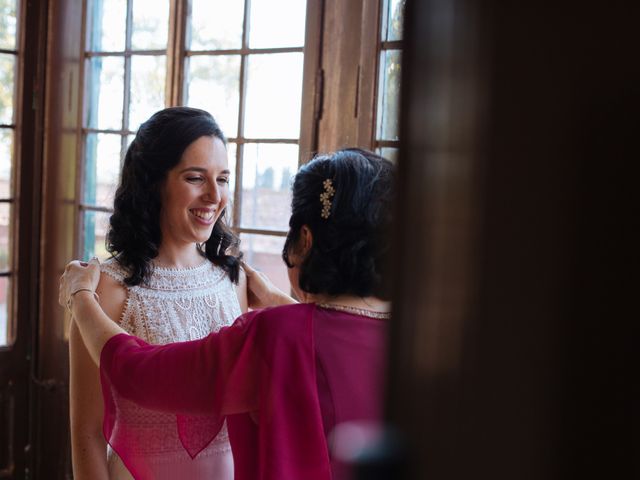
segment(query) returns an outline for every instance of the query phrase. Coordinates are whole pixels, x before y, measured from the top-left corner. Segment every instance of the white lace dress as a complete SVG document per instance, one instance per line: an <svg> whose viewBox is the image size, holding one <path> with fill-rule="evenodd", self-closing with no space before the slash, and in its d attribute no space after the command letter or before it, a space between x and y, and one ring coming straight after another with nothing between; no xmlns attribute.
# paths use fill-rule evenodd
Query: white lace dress
<svg viewBox="0 0 640 480"><path fill-rule="evenodd" d="M120 326L128 332L152 344L160 344L197 339L232 323L241 313L234 286L224 271L208 261L197 267L188 269L171 269L156 267L144 284L131 287L124 284L127 273L113 258L101 265L102 272L111 276L127 288L127 300L120 321ZM191 479L228 480L233 478L233 463L226 425L208 447L192 460L183 448L178 437L174 415L143 409L132 403L122 401L117 407L117 419L113 434L118 436L118 428L127 429L127 435L134 429L146 438L161 436L164 440L162 451L142 448L137 454L144 457L151 470L151 479ZM109 449L108 456L110 480L123 480L132 478L115 452Z"/></svg>

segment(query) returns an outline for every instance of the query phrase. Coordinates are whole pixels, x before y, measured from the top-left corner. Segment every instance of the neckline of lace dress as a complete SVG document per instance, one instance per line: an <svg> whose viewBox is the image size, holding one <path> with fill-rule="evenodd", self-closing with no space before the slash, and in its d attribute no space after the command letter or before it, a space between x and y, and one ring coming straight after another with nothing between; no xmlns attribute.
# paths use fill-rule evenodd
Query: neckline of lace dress
<svg viewBox="0 0 640 480"><path fill-rule="evenodd" d="M224 269L211 263L207 258L201 265L193 267L179 269L155 266L153 266L151 273L141 284L129 288L146 290L146 289L162 291L191 291L209 287L214 284L216 284L225 278L226 274ZM103 270L115 277L118 280L122 281L127 275L127 270L114 259L103 264Z"/></svg>
<svg viewBox="0 0 640 480"><path fill-rule="evenodd" d="M172 267L167 267L158 265L152 262L153 270L154 271L170 274L177 274L188 273L190 274L198 270L205 269L206 267L211 265L211 263L208 259L204 259L202 263L198 265L191 267L180 268Z"/></svg>
<svg viewBox="0 0 640 480"><path fill-rule="evenodd" d="M217 267L208 260L205 260L204 264L194 267L179 269L160 267L155 266L151 274L143 283L144 287L156 290L167 290L184 291L198 289L202 287L216 283L222 279L226 273L222 268Z"/></svg>

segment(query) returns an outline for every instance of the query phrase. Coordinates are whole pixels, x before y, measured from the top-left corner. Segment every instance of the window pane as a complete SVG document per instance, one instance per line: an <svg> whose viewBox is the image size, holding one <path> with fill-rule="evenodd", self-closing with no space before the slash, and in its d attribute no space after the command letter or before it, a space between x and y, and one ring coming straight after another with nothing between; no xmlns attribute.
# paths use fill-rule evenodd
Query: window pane
<svg viewBox="0 0 640 480"><path fill-rule="evenodd" d="M14 110L14 83L16 63L16 59L15 55L9 54L0 54L0 124L13 124Z"/></svg>
<svg viewBox="0 0 640 480"><path fill-rule="evenodd" d="M187 42L187 49L194 50L240 49L242 45L244 0L192 0L191 9L191 15L189 24L190 38Z"/></svg>
<svg viewBox="0 0 640 480"><path fill-rule="evenodd" d="M285 238L273 236L242 233L240 236L241 240L240 248L244 254L244 259L248 264L266 274L273 283L284 292L290 292L290 284L288 278L287 269L282 259L281 255L284 244Z"/></svg>
<svg viewBox="0 0 640 480"><path fill-rule="evenodd" d="M105 246L105 238L109 223L110 213L90 211L84 211L84 244L83 259L88 260L94 256L97 256L99 260L103 261L110 257Z"/></svg>
<svg viewBox="0 0 640 480"><path fill-rule="evenodd" d="M17 4L16 6L17 0L4 0L0 2L0 48L7 49L16 49Z"/></svg>
<svg viewBox="0 0 640 480"><path fill-rule="evenodd" d="M297 170L298 162L298 146L285 144L246 144L244 148L243 165L243 177L242 210L241 218L243 226L251 228L263 228L287 231L290 211L291 196L290 191L291 179Z"/></svg>
<svg viewBox="0 0 640 480"><path fill-rule="evenodd" d="M381 37L383 41L393 41L402 40L404 17L404 12L406 0L385 0L383 10L383 15L381 25L382 33Z"/></svg>
<svg viewBox="0 0 640 480"><path fill-rule="evenodd" d="M12 204L3 202L0 205L0 271L6 271L11 269L11 218Z"/></svg>
<svg viewBox="0 0 640 480"><path fill-rule="evenodd" d="M251 0L250 33L249 44L251 48L301 47L304 46L306 1L300 0Z"/></svg>
<svg viewBox="0 0 640 480"><path fill-rule="evenodd" d="M377 153L388 160L389 160L395 164L397 164L398 154L398 148L390 147L384 147L376 149L376 153Z"/></svg>
<svg viewBox="0 0 640 480"><path fill-rule="evenodd" d="M9 277L0 277L0 345L7 345L10 341L9 334L9 313L11 308L10 301L11 282Z"/></svg>
<svg viewBox="0 0 640 480"><path fill-rule="evenodd" d="M88 63L89 72L87 78L88 99L87 112L88 127L93 128L121 130L122 126L124 83L124 57L98 57L91 59Z"/></svg>
<svg viewBox="0 0 640 480"><path fill-rule="evenodd" d="M0 198L10 198L12 194L11 183L12 162L13 154L13 130L11 129L4 128L0 130Z"/></svg>
<svg viewBox="0 0 640 480"><path fill-rule="evenodd" d="M379 82L378 90L377 129L376 139L380 140L398 140L398 132L400 97L399 91L400 85L401 50L387 50L381 52Z"/></svg>
<svg viewBox="0 0 640 480"><path fill-rule="evenodd" d="M88 0L89 10L88 20L89 38L89 51L124 51L125 47L126 25L126 0Z"/></svg>
<svg viewBox="0 0 640 480"><path fill-rule="evenodd" d="M121 136L112 134L88 134L86 142L86 156L84 186L84 203L111 208L113 204L113 198L120 174Z"/></svg>
<svg viewBox="0 0 640 480"><path fill-rule="evenodd" d="M132 130L137 130L140 124L145 121L154 113L164 108L165 100L166 56L131 56L131 88L130 101L129 124L128 128Z"/></svg>
<svg viewBox="0 0 640 480"><path fill-rule="evenodd" d="M248 138L298 138L300 131L300 119L303 57L303 53L286 53L284 54L272 54L250 55L249 60L244 136Z"/></svg>
<svg viewBox="0 0 640 480"><path fill-rule="evenodd" d="M133 5L133 18L132 49L145 50L162 49L166 49L169 24L169 8L170 2L167 0L134 0Z"/></svg>
<svg viewBox="0 0 640 480"><path fill-rule="evenodd" d="M237 135L239 104L239 88L240 56L225 56L193 56L188 59L187 96L187 105L193 107L204 109L213 115L226 136L233 137Z"/></svg>

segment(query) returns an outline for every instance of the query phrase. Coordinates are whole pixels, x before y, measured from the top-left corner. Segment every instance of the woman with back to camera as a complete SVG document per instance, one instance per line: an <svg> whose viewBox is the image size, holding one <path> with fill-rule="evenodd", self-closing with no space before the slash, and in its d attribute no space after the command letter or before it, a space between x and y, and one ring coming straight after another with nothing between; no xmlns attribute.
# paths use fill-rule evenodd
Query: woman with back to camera
<svg viewBox="0 0 640 480"><path fill-rule="evenodd" d="M142 124L126 153L107 236L107 249L114 256L102 264L99 285L100 305L111 320L128 332L153 344L199 339L229 324L246 309L246 278L241 276L239 257L230 254L239 242L225 224L225 210L229 195L229 175L225 137L212 116L204 111L182 106L159 111ZM115 444L135 438L136 448L119 457L107 445L103 436L103 401L100 392L99 371L89 356L74 322L70 335L70 410L74 475L76 479L132 479L128 470L142 473L145 478L162 479L188 478L233 479L233 461L225 426L195 462L183 449L176 431L174 415L148 410L121 398L114 407L117 411L108 441Z"/></svg>
<svg viewBox="0 0 640 480"><path fill-rule="evenodd" d="M381 392L385 361L385 337L389 308L383 288L383 268L391 251L386 233L391 223L393 168L389 161L367 151L349 149L316 158L302 167L294 179L290 228L283 252L292 287L302 303L285 305L293 300L269 285L261 275L248 268L248 283L252 305L282 304L243 315L231 326L200 340L155 347L126 334L103 313L93 296L98 261L87 263L71 262L61 280L60 303L70 308L93 361L100 364L105 402L105 432L108 436L113 428L113 405L123 397L154 409L177 412L176 423L184 447L196 460L227 418L235 465L235 479L322 480L347 478L345 469L331 454L332 430L343 422L380 420ZM137 439L111 443L115 450L124 453L138 449Z"/></svg>

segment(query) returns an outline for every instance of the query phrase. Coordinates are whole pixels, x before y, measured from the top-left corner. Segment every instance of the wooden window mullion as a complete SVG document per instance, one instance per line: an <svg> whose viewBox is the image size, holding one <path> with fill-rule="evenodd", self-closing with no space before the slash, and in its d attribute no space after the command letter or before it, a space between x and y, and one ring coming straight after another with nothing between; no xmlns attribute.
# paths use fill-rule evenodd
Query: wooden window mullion
<svg viewBox="0 0 640 480"><path fill-rule="evenodd" d="M318 122L321 114L321 104L323 84L323 75L321 67L322 22L323 16L322 12L323 2L319 0L307 0L306 25L304 48L302 97L299 140L299 155L298 164L301 165L309 161L312 155L316 153L318 148L317 141Z"/></svg>
<svg viewBox="0 0 640 480"><path fill-rule="evenodd" d="M272 54L283 53L294 53L303 52L304 48L302 47L286 47L264 48L249 48L248 46L244 46L239 49L213 50L204 50L190 51L186 52L186 56L213 56L236 55Z"/></svg>
<svg viewBox="0 0 640 480"><path fill-rule="evenodd" d="M87 132L82 130L87 118L86 112L87 110L85 102L87 90L85 83L86 73L90 60L87 55L87 51L90 44L89 32L93 33L93 28L88 23L90 4L90 0L83 0L81 17L82 21L81 32L81 50L78 58L82 59L80 65L79 84L80 92L79 97L80 107L78 110L77 127L80 132L77 136L80 140L76 148L76 161L75 194L73 198L74 206L74 217L75 223L73 227L75 244L72 249L78 256L84 247L84 212L82 212L80 206L84 198L84 183L86 144Z"/></svg>
<svg viewBox="0 0 640 480"><path fill-rule="evenodd" d="M190 10L190 0L171 0L170 9L168 42L167 47L167 67L165 97L165 104L168 106L178 106L184 104L184 84L186 65L187 22Z"/></svg>
<svg viewBox="0 0 640 480"><path fill-rule="evenodd" d="M356 100L357 116L356 145L373 150L375 143L377 99L378 69L380 46L380 19L383 0L364 2L362 16L361 47L359 60L358 97Z"/></svg>
<svg viewBox="0 0 640 480"><path fill-rule="evenodd" d="M237 133L236 164L235 173L236 177L234 194L233 217L233 227L237 229L241 224L242 196L242 180L244 149L244 132L245 110L247 81L248 55L244 54L241 57L239 87L239 98L238 121ZM245 0L242 41L242 49L247 51L249 40L250 16L251 0Z"/></svg>
<svg viewBox="0 0 640 480"><path fill-rule="evenodd" d="M121 135L126 135L124 136L135 134L136 132L126 128L122 129L110 129L90 128L86 127L82 128L83 134L94 133L101 133Z"/></svg>
<svg viewBox="0 0 640 480"><path fill-rule="evenodd" d="M132 61L131 57L131 53L133 21L133 0L127 0L126 28L125 43L125 50L126 52L124 58L124 66L125 70L124 75L124 85L122 127L123 131L129 128L129 109L131 89L131 65ZM126 148L126 137L123 136L121 156L122 157Z"/></svg>

